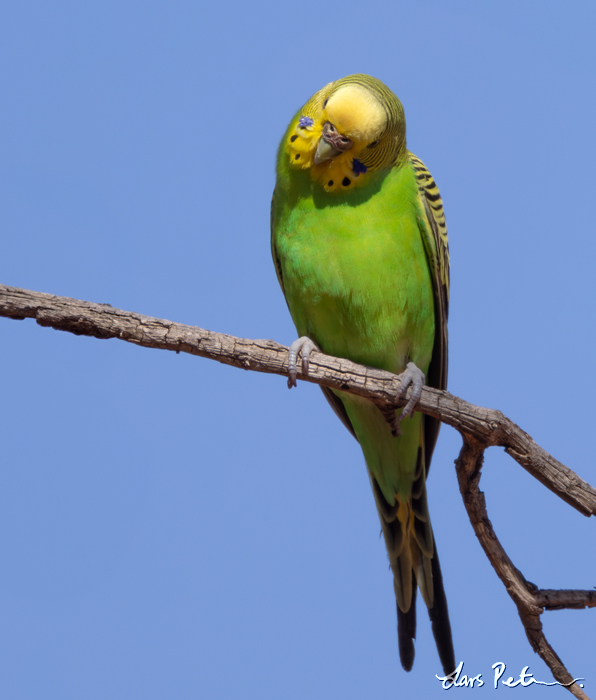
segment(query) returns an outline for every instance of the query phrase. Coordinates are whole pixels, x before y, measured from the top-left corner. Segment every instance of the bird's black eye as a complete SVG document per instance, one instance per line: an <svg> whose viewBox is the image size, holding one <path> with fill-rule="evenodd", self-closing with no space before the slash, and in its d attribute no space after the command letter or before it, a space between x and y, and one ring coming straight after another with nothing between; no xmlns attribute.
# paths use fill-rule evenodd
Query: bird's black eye
<svg viewBox="0 0 596 700"><path fill-rule="evenodd" d="M367 148L372 148L376 147L379 143L379 140L376 140L368 145Z"/></svg>
<svg viewBox="0 0 596 700"><path fill-rule="evenodd" d="M325 109L327 105L329 98L328 98L324 101L323 105L323 109Z"/></svg>

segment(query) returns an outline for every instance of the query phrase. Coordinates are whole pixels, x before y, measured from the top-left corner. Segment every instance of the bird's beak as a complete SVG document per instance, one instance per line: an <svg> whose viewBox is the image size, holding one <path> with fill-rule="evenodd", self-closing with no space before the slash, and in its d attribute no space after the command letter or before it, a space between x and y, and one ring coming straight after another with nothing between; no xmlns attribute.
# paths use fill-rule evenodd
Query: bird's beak
<svg viewBox="0 0 596 700"><path fill-rule="evenodd" d="M315 154L312 161L317 165L333 158L341 152L340 150L336 148L322 136L319 140Z"/></svg>

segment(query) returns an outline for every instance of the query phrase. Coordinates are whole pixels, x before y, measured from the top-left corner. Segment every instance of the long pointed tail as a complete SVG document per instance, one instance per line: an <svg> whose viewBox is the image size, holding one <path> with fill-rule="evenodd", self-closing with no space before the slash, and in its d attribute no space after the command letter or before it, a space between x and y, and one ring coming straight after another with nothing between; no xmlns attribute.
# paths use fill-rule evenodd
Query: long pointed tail
<svg viewBox="0 0 596 700"><path fill-rule="evenodd" d="M428 608L428 612L437 649L444 673L447 675L453 672L456 666L450 621L436 544L431 562L433 585L433 593L434 603L432 607ZM412 670L415 654L414 642L416 635L416 578L412 570L412 580L413 592L410 609L404 613L397 604L397 625L400 660L403 668L407 671Z"/></svg>
<svg viewBox="0 0 596 700"><path fill-rule="evenodd" d="M410 609L405 613L401 611L399 605L396 605L397 611L398 646L401 664L405 671L409 671L412 669L415 656L415 649L414 642L416 635L416 599L417 587L414 573L411 571L413 591Z"/></svg>
<svg viewBox="0 0 596 700"><path fill-rule="evenodd" d="M397 497L394 505L389 504L383 495L375 479L371 477L375 499L379 513L384 537L393 574L397 606L398 644L401 662L404 669L409 672L413 665L415 653L414 641L416 636L416 594L419 587L427 607L440 660L445 674L452 673L456 665L447 603L437 549L433 534L427 507L424 469L420 468L413 485L411 498L407 501Z"/></svg>
<svg viewBox="0 0 596 700"><path fill-rule="evenodd" d="M452 635L447 603L438 554L435 541L434 553L431 564L432 568L434 599L434 605L428 611L432 626L432 630L438 652L443 668L444 673L447 675L451 673L455 670L456 666Z"/></svg>

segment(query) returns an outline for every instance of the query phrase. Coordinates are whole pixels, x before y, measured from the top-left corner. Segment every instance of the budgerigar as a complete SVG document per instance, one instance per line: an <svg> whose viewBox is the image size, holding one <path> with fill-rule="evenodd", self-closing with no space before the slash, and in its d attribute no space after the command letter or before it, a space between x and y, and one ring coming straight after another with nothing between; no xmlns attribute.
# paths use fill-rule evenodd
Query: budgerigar
<svg viewBox="0 0 596 700"><path fill-rule="evenodd" d="M405 409L396 411L401 434L394 438L389 421L373 403L348 393L323 389L329 403L360 444L364 454L392 570L397 604L398 644L402 666L410 671L414 660L417 587L426 603L443 670L448 674L456 668L451 631L438 554L427 507L426 478L441 423L414 410L423 382L444 390L447 380L447 322L449 287L449 258L446 225L439 190L425 165L406 148L405 116L401 102L380 80L358 73L328 84L305 103L292 120L279 147L276 182L271 211L272 251L277 275L300 338L290 347L290 386L296 382L296 356L301 353L304 371L308 371L308 357L313 349L402 375L402 387L413 385L412 397Z"/></svg>

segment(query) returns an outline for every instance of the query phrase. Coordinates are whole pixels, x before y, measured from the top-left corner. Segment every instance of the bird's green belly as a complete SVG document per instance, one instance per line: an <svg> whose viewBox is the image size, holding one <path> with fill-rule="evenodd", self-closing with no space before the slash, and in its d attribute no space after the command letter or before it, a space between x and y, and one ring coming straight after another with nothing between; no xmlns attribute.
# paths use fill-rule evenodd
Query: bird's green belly
<svg viewBox="0 0 596 700"><path fill-rule="evenodd" d="M384 212L365 207L339 206L315 209L306 205L294 207L279 241L285 290L289 306L299 334L311 337L326 353L400 373L408 361L414 361L425 373L430 362L434 338L434 307L432 287L426 257L416 219L411 216L397 216L394 210L385 218Z"/></svg>

